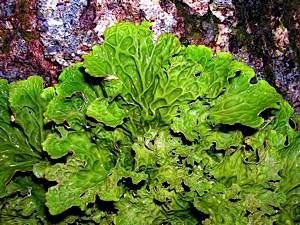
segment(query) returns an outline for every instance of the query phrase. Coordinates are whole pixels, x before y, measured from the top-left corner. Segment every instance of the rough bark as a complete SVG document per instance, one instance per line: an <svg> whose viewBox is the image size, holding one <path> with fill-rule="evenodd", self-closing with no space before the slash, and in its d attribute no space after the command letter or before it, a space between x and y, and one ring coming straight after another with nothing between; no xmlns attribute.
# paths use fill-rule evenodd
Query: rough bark
<svg viewBox="0 0 300 225"><path fill-rule="evenodd" d="M153 22L153 28L156 35L166 32L171 32L177 35L183 43L205 44L217 51L223 50L232 52L237 59L241 60L255 68L258 77L266 80L274 86L295 108L298 114L300 113L300 84L299 80L300 68L300 9L298 0L285 1L281 0L160 0L77 0L0 0L0 76L12 81L22 79L32 74L38 74L44 77L48 86L55 82L60 71L66 66L81 59L81 55L89 51L92 45L102 41L102 35L105 28L119 21L126 20L138 22L144 20L149 20Z"/></svg>

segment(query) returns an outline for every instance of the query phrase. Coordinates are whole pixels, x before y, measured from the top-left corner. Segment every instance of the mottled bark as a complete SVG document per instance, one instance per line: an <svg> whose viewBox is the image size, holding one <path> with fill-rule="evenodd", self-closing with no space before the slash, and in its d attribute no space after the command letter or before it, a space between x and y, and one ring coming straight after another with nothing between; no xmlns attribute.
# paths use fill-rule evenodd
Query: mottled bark
<svg viewBox="0 0 300 225"><path fill-rule="evenodd" d="M230 51L238 59L252 66L256 71L259 78L265 79L273 85L296 109L300 114L300 86L299 82L300 44L300 5L298 0L285 1L281 0L179 0L124 0L120 1L108 0L0 0L0 76L12 81L25 78L32 74L38 74L44 77L48 85L55 82L60 71L66 66L73 62L81 60L81 55L89 51L92 45L102 41L102 34L107 27L119 21L128 20L138 22L145 20L152 21L156 36L165 32L171 32L177 35L184 44L192 43L208 45L216 51Z"/></svg>

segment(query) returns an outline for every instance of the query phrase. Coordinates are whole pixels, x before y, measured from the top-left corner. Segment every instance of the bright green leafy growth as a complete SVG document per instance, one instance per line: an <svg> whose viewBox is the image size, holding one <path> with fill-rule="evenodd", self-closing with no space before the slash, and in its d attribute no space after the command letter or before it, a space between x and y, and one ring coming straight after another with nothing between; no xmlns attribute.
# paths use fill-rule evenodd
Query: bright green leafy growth
<svg viewBox="0 0 300 225"><path fill-rule="evenodd" d="M45 191L42 185L36 184L31 177L18 177L7 186L7 196L6 200L0 203L1 212L0 223L3 224L19 224L17 225L26 224L40 224L47 223L46 216L46 210L44 196L45 198Z"/></svg>
<svg viewBox="0 0 300 225"><path fill-rule="evenodd" d="M91 117L95 119L99 122L101 122L108 126L115 127L122 124L123 120L125 116L125 112L119 108L117 104L115 102L109 103L110 102L106 99L100 99L98 98L90 104L87 110L86 114Z"/></svg>
<svg viewBox="0 0 300 225"><path fill-rule="evenodd" d="M6 185L17 171L30 171L34 163L38 162L40 159L39 151L41 150L41 139L44 133L42 121L40 121L40 113L42 109L32 98L36 97L39 98L38 95L41 91L39 83L41 79L33 76L30 80L24 81L21 83L13 84L9 87L8 83L4 80L0 80L0 165L1 163L0 172L0 198L6 195L5 187ZM11 115L9 104L9 89L11 86L11 92L13 96L11 99L14 105L15 114ZM21 129L15 124L17 123L24 129ZM37 93L34 89L37 85ZM26 101L28 102L28 106L26 105ZM32 143L35 147L31 146ZM23 101L22 98L26 98Z"/></svg>
<svg viewBox="0 0 300 225"><path fill-rule="evenodd" d="M222 52L214 54L209 47L195 45L183 46L175 36L168 34L161 35L155 42L152 38L151 25L148 21L138 25L124 22L111 27L105 32L103 44L94 46L92 51L83 57L83 61L64 69L56 85L44 89L42 79L36 76L10 84L0 79L0 224L95 224L118 225L152 224L157 225L192 225L201 224L208 225L288 224L295 225L300 223L300 148L299 117L295 115L291 106L265 81L255 81L255 74L252 68L235 60L231 54Z"/></svg>
<svg viewBox="0 0 300 225"><path fill-rule="evenodd" d="M84 113L85 113L88 104L95 99L98 95L102 96L100 87L96 87L86 84L84 74L80 70L80 64L75 64L64 70L59 78L60 84L55 86L55 93L52 97L44 114L45 120L47 122L53 121L57 124L64 124L69 127L76 129L81 129L81 127L85 125L86 122Z"/></svg>
<svg viewBox="0 0 300 225"><path fill-rule="evenodd" d="M9 100L11 108L13 112L14 119L17 124L20 125L23 131L27 137L30 143L36 150L41 151L41 144L45 137L46 133L42 126L44 126L43 119L43 114L47 102L43 100L41 95L43 91L43 81L41 77L33 76L24 81L22 81L11 84L9 90Z"/></svg>
<svg viewBox="0 0 300 225"><path fill-rule="evenodd" d="M279 108L279 104L280 100L279 94L265 81L260 80L255 84L250 84L250 77L244 76L240 76L233 80L231 85L226 92L215 101L211 110L210 111L210 118L214 123L232 124L239 123L248 126L256 128L260 126L264 121L262 117L258 115L265 110L269 108Z"/></svg>
<svg viewBox="0 0 300 225"><path fill-rule="evenodd" d="M50 154L52 158L57 158L69 153L70 155L66 163L59 163L45 168L45 176L48 180L57 181L59 185L49 188L46 198L48 206L51 214L58 214L73 206L78 206L84 210L89 202L93 202L95 200L95 196L98 191L110 168L109 155L104 149L102 153L97 149L96 145L90 142L87 134L72 132L69 133L61 132L62 137L50 135L44 144L44 149ZM59 206L56 202L60 202Z"/></svg>
<svg viewBox="0 0 300 225"><path fill-rule="evenodd" d="M143 116L147 121L151 121L160 117L165 120L168 120L168 115L172 110L174 106L187 101L195 99L197 97L200 87L194 75L200 72L202 69L201 65L196 65L192 62L190 62L182 55L175 56L183 49L176 37L169 35L162 36L153 44L150 28L151 23L144 23L139 26L133 26L129 23L123 23L106 31L105 36L106 41L103 45L94 47L92 52L84 57L84 65L87 72L96 77L103 77L107 79L111 77L118 79L122 82L123 88L121 93L127 103L135 105L141 112Z"/></svg>

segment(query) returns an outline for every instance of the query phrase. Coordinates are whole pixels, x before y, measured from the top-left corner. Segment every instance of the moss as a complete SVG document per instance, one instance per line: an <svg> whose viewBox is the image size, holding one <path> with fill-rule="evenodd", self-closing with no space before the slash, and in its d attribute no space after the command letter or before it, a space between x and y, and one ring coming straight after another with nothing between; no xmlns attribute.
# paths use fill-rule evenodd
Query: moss
<svg viewBox="0 0 300 225"><path fill-rule="evenodd" d="M191 14L189 7L186 4L179 0L173 0L174 5L175 4L178 11L184 19L184 31L185 31L183 39L186 40L191 39L197 42L198 41L202 42L205 37L205 33L204 35L205 30L202 26L203 21L205 21L212 25L214 32L214 34L216 34L218 30L217 26L217 22L211 12L209 10L204 16L200 16L195 14Z"/></svg>
<svg viewBox="0 0 300 225"><path fill-rule="evenodd" d="M29 32L26 31L22 32L22 35L25 41L27 41L34 40L39 38L37 34L33 32Z"/></svg>
<svg viewBox="0 0 300 225"><path fill-rule="evenodd" d="M240 27L242 26L239 26L235 28L234 27L233 32L235 36L237 41L242 45L249 45L249 44L251 40L251 39L247 33L243 30L244 29Z"/></svg>
<svg viewBox="0 0 300 225"><path fill-rule="evenodd" d="M264 79L266 80L274 86L275 84L275 75L274 71L272 67L272 53L268 50L276 48L274 41L273 42L274 38L272 30L272 23L271 18L277 4L274 5L274 1L265 0L257 1L244 1L238 0L234 1L236 12L235 11L238 22L236 28L233 34L238 42L238 46L246 46L249 53L254 56L262 59L265 66L263 70L264 74ZM246 32L249 28L250 32Z"/></svg>
<svg viewBox="0 0 300 225"><path fill-rule="evenodd" d="M0 45L1 49L0 47L0 54L5 54L9 52L10 50L10 38L8 34L7 33L3 33L3 35L1 31L0 35L1 33L1 37L0 41L1 39Z"/></svg>
<svg viewBox="0 0 300 225"><path fill-rule="evenodd" d="M21 0L20 3L19 8L19 12L22 14L26 14L28 11L28 4L27 0Z"/></svg>
<svg viewBox="0 0 300 225"><path fill-rule="evenodd" d="M19 32L21 33L25 41L29 41L34 40L39 38L39 35L35 32L29 30L32 30L31 23L30 21L32 20L31 15L33 13L34 9L32 9L31 5L35 3L30 3L29 0L21 0L19 6L18 10L19 12L17 16L18 16L18 18L20 26L19 28L20 28Z"/></svg>
<svg viewBox="0 0 300 225"><path fill-rule="evenodd" d="M285 27L288 29L289 35L290 46L295 53L296 55L295 61L299 64L300 64L300 49L297 43L298 41L299 43L300 36L300 30L296 28L296 23L298 22L294 16L295 14L300 13L299 6L299 0L290 0L288 1L287 1L283 9L282 21Z"/></svg>

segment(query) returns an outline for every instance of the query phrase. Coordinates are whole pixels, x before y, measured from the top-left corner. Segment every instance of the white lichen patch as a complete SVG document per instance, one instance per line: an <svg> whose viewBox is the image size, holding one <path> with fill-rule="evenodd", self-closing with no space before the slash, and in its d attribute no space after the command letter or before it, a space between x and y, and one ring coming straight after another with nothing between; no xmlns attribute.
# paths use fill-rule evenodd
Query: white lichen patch
<svg viewBox="0 0 300 225"><path fill-rule="evenodd" d="M105 30L109 27L118 22L113 12L109 10L107 10L99 19L98 21L97 19L97 24L95 28L94 27L94 31L98 36L101 40L102 35L103 35Z"/></svg>
<svg viewBox="0 0 300 225"><path fill-rule="evenodd" d="M209 6L210 10L215 17L219 19L221 23L222 23L227 20L229 23L234 17L234 12L235 8L231 1L213 1Z"/></svg>
<svg viewBox="0 0 300 225"><path fill-rule="evenodd" d="M218 35L216 39L216 45L214 49L216 51L229 51L229 39L232 32L231 28L228 26L224 24L218 24Z"/></svg>
<svg viewBox="0 0 300 225"><path fill-rule="evenodd" d="M162 33L171 32L172 32L177 23L177 21L175 17L175 13L168 13L163 10L160 5L158 0L148 1L150 0L140 0L139 6L140 8L145 14L146 19L153 22L153 26L152 27L154 34L154 39L157 39ZM176 8L174 4L173 5L173 10L170 11L176 12Z"/></svg>
<svg viewBox="0 0 300 225"><path fill-rule="evenodd" d="M218 35L217 35L215 40L216 44L214 50L219 51L229 51L229 42L230 38L232 35L232 30L236 25L236 18L234 13L235 9L235 8L231 0L214 0L209 6L210 10L215 17L220 21L217 25L218 29Z"/></svg>
<svg viewBox="0 0 300 225"><path fill-rule="evenodd" d="M66 66L72 63L74 55L71 55L78 51L79 45L84 36L86 36L86 32L81 34L77 31L80 17L82 12L87 5L87 0L42 0L37 1L37 5L39 16L39 28L42 42L45 48L44 47L45 56L47 57L51 56L51 60L55 61L64 66ZM72 60L68 59L72 58Z"/></svg>
<svg viewBox="0 0 300 225"><path fill-rule="evenodd" d="M200 15L198 16L203 16L208 12L209 8L209 0L183 0L183 2L189 6L191 10L192 13L195 14Z"/></svg>
<svg viewBox="0 0 300 225"><path fill-rule="evenodd" d="M275 42L276 48L277 46L276 55L278 56L282 55L284 51L285 51L289 44L289 39L288 32L287 28L281 25L282 26L278 26L275 31L273 31Z"/></svg>
<svg viewBox="0 0 300 225"><path fill-rule="evenodd" d="M124 0L120 1L110 0L95 0L96 7L89 9L91 2L88 4L88 0L38 0L37 5L39 16L39 28L42 42L44 46L45 56L51 58L51 60L57 62L61 65L66 66L76 60L80 59L80 56L88 51L93 44L103 41L103 35L105 30L109 27L120 21L130 21L139 22L143 20L151 21L155 39L163 33L170 32L174 32L177 22L177 10L175 4L169 1L167 9L161 7L159 0ZM91 10L94 15L93 21L89 21L94 24L83 31L82 27L85 27L85 21L80 18L87 10Z"/></svg>

